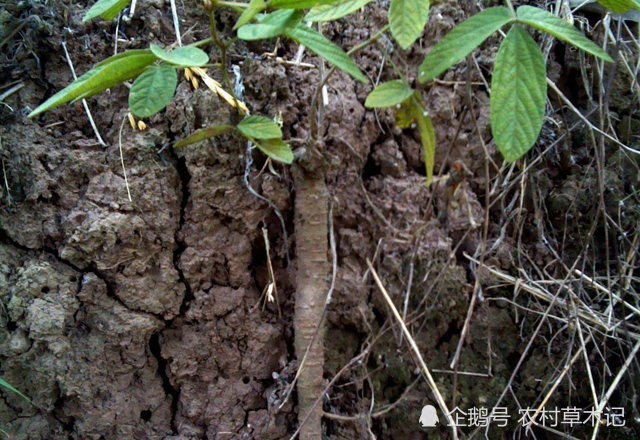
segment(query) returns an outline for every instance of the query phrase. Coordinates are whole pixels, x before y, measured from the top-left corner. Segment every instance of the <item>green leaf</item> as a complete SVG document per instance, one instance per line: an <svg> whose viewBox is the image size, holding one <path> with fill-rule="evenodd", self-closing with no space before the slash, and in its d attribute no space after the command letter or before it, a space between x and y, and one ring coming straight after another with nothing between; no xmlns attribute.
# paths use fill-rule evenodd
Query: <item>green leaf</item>
<svg viewBox="0 0 640 440"><path fill-rule="evenodd" d="M268 4L269 8L276 9L308 9L318 5L325 5L329 4L334 3L339 0L272 0Z"/></svg>
<svg viewBox="0 0 640 440"><path fill-rule="evenodd" d="M401 103L414 94L413 90L403 81L399 80L395 80L378 85L370 94L369 94L365 102L365 107L370 108L378 108L391 107Z"/></svg>
<svg viewBox="0 0 640 440"><path fill-rule="evenodd" d="M35 406L35 405L31 400L18 390L10 384L1 378L0 379L0 387L3 387L17 394L26 400L26 401Z"/></svg>
<svg viewBox="0 0 640 440"><path fill-rule="evenodd" d="M356 11L371 2L373 0L342 0L330 5L321 5L313 7L307 14L304 19L305 21L312 22L323 22L335 20L346 16Z"/></svg>
<svg viewBox="0 0 640 440"><path fill-rule="evenodd" d="M281 10L265 15L258 24L246 24L238 29L238 37L243 40L248 41L259 40L277 37L283 34L285 30L298 24L302 19L304 15L302 11L294 10Z"/></svg>
<svg viewBox="0 0 640 440"><path fill-rule="evenodd" d="M248 23L255 18L258 14L266 9L266 2L263 0L251 0L247 8L243 12L234 26L233 30L236 30L242 26Z"/></svg>
<svg viewBox="0 0 640 440"><path fill-rule="evenodd" d="M83 23L99 16L105 20L110 20L116 17L132 0L98 0L88 11L83 19Z"/></svg>
<svg viewBox="0 0 640 440"><path fill-rule="evenodd" d="M552 35L560 40L567 42L593 55L612 63L613 59L601 48L585 36L576 28L570 23L546 11L539 8L527 6L520 6L517 11L518 22L526 24Z"/></svg>
<svg viewBox="0 0 640 440"><path fill-rule="evenodd" d="M102 61L95 65L90 72L87 72L85 75L89 76L89 73L92 71L98 70L97 67L105 66L111 63L122 60L127 62L138 58L139 57L144 57L149 55L153 55L153 61L157 61L157 57L148 49L133 49L113 56ZM90 96L96 94L92 88L84 93L74 98L70 101L72 104ZM82 79L84 77L80 77L78 80Z"/></svg>
<svg viewBox="0 0 640 440"><path fill-rule="evenodd" d="M291 164L294 158L293 153L288 144L278 137L277 139L268 139L260 140L256 142L257 147L265 154L274 160L287 164Z"/></svg>
<svg viewBox="0 0 640 440"><path fill-rule="evenodd" d="M135 57L151 56L152 61L154 61L158 58L148 49L131 49L133 50L126 51L110 57L100 62L93 66L93 70L98 67L106 65L117 61L124 60Z"/></svg>
<svg viewBox="0 0 640 440"><path fill-rule="evenodd" d="M403 49L407 49L420 37L428 19L430 3L429 0L392 0L389 11L389 21L391 33Z"/></svg>
<svg viewBox="0 0 640 440"><path fill-rule="evenodd" d="M312 52L323 58L361 82L368 83L367 79L355 63L342 49L314 30L304 25L300 24L293 28L285 29L285 35L298 43L303 45Z"/></svg>
<svg viewBox="0 0 640 440"><path fill-rule="evenodd" d="M186 67L200 67L205 65L209 62L209 58L207 54L199 48L191 46L186 46L167 52L159 46L155 44L151 44L150 47L151 51L160 59L166 62L177 66Z"/></svg>
<svg viewBox="0 0 640 440"><path fill-rule="evenodd" d="M637 0L598 0L596 1L609 10L615 13L620 14L625 13L632 9L640 10L640 2Z"/></svg>
<svg viewBox="0 0 640 440"><path fill-rule="evenodd" d="M283 28L271 25L259 24L248 24L243 26L238 29L238 38L242 40L249 41L260 40L278 37L282 34L284 30Z"/></svg>
<svg viewBox="0 0 640 440"><path fill-rule="evenodd" d="M546 68L544 58L536 42L521 26L516 24L511 29L499 49L496 59L491 85L490 110L491 127L496 144L507 162L512 162L518 159L531 149L538 137L543 123L546 101Z"/></svg>
<svg viewBox="0 0 640 440"><path fill-rule="evenodd" d="M282 138L282 132L280 126L270 119L262 116L248 116L239 123L237 127L242 134L252 139L267 139Z"/></svg>
<svg viewBox="0 0 640 440"><path fill-rule="evenodd" d="M454 28L435 45L425 59L419 70L419 81L423 83L432 80L453 65L463 59L491 35L505 25L516 20L506 7L492 7L478 13Z"/></svg>
<svg viewBox="0 0 640 440"><path fill-rule="evenodd" d="M436 141L434 128L431 119L424 108L416 106L416 118L422 144L427 177L427 186L431 185L433 179L435 163L435 157Z"/></svg>
<svg viewBox="0 0 640 440"><path fill-rule="evenodd" d="M222 125L210 127L199 130L195 132L189 136L179 141L174 144L174 148L178 148L187 146L210 138L226 134L235 130L234 126Z"/></svg>
<svg viewBox="0 0 640 440"><path fill-rule="evenodd" d="M104 60L64 89L54 95L28 115L32 117L71 101L89 97L116 85L136 77L150 64L158 58L149 50L136 50L117 55Z"/></svg>
<svg viewBox="0 0 640 440"><path fill-rule="evenodd" d="M174 96L178 80L177 73L175 68L167 65L157 65L147 69L136 79L131 88L129 96L129 105L133 114L141 118L145 118L154 115L166 107Z"/></svg>

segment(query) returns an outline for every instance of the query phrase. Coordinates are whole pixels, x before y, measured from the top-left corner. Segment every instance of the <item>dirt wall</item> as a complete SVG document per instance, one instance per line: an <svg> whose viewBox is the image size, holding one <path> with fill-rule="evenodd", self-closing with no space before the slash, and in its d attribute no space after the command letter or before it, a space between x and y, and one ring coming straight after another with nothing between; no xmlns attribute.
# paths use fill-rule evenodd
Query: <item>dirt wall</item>
<svg viewBox="0 0 640 440"><path fill-rule="evenodd" d="M127 113L127 90L122 85L87 101L106 146L98 144L81 104L66 106L30 121L24 115L73 79L61 46L64 41L78 74L113 53L116 22L81 22L85 6L71 2L10 1L1 15L3 29L12 29L10 16L27 24L3 49L0 82L25 84L0 107L2 173L7 195L0 202L0 375L32 399L37 408L11 393L0 392L0 428L12 439L282 439L293 433L296 422L296 396L279 409L285 390L295 374L292 321L295 274L294 190L289 170L281 166L259 173L265 158L254 151L254 167L245 183L246 143L231 135L175 151L168 144L196 129L236 118L219 98L181 78L176 97L165 112L151 118L144 133L120 127ZM463 252L473 255L480 248L485 217L486 155L501 164L495 145L490 140L488 93L474 85L470 110L476 118L464 118L466 66L463 62L432 86L421 91L435 127L438 146L435 165L453 176L453 162L464 164L465 174L455 188L445 180L427 189L418 131L397 129L391 113L366 111L362 103L371 89L338 72L328 84L329 102L323 113L325 154L339 270L328 316L325 376L329 380L382 329L388 329L362 365L345 373L323 404L326 413L353 415L402 399L402 403L371 422L324 419L327 438L369 438L369 428L381 439L447 438L445 429L427 434L417 423L421 406L434 401L397 329L388 330L389 312L367 272L366 258L374 259L392 297L402 306L412 272L408 312L423 312L413 329L430 368L446 371L457 346L476 279ZM523 350L535 319L523 317L503 303L484 301L477 308L459 367L481 376L458 376L458 406L491 405L502 391ZM239 66L247 104L254 113L283 117L283 130L295 149L308 135L309 102L319 80L317 69L284 65L266 54L275 48L275 41L235 45L230 62ZM467 14L457 3L433 4L429 24L419 44L404 53L386 39L364 50L355 60L374 82L389 55L413 73L429 48ZM146 47L150 41L170 46L175 41L168 0L141 1L133 18L121 24L117 51ZM515 388L522 401L534 401L565 355L569 339L563 337L551 351L542 340L517 377ZM347 49L365 40L386 23L385 1L325 28L325 36ZM553 259L536 232L534 209L523 215L527 233L518 245L511 230L489 256L489 263L507 272L517 267L513 250L521 244L541 266ZM561 190L582 172L574 162L559 172L545 171L555 154L542 166L541 198L550 197L550 220L561 223L567 210ZM191 2L177 3L185 44L208 36L204 15ZM262 294L270 281L263 228L267 230L279 301L263 306ZM494 242L504 235L506 202L491 208L488 237ZM481 72L489 73L499 39L493 36L475 57ZM247 182L281 211L289 237L287 249L281 224L273 209L248 191ZM235 16L228 10L218 18L223 35L230 35ZM299 47L282 40L277 56L292 60ZM452 390L453 375L436 373L440 390ZM559 78L572 74L570 65L559 65L555 55L550 58ZM132 201L128 200L120 153L121 146ZM574 144L562 144L572 154L590 155ZM569 386L578 402L589 392ZM515 424L491 437L513 435ZM475 68L471 77L474 84L483 80ZM304 60L318 65L318 58L306 54Z"/></svg>

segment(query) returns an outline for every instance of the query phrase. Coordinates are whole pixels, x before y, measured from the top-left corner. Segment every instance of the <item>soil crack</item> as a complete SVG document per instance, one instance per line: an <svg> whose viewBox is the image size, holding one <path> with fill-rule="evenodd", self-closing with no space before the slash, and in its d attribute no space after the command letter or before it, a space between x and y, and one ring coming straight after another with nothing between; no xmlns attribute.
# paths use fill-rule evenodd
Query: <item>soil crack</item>
<svg viewBox="0 0 640 440"><path fill-rule="evenodd" d="M175 238L176 248L173 254L173 263L178 275L180 281L185 287L185 296L178 316L184 316L187 305L194 297L190 284L186 278L180 264L182 253L186 250L187 246L185 242L181 239L180 234L186 222L186 210L190 197L189 184L191 177L184 157L176 157L176 169L180 178L182 195L180 211L179 227L175 234Z"/></svg>
<svg viewBox="0 0 640 440"><path fill-rule="evenodd" d="M167 396L171 396L172 401L171 404L171 420L170 425L173 433L177 435L179 433L175 423L178 407L179 397L180 393L172 385L167 373L167 360L162 357L159 338L160 336L160 331L152 335L149 341L149 346L150 352L155 358L158 364L158 373L162 380L164 390Z"/></svg>
<svg viewBox="0 0 640 440"><path fill-rule="evenodd" d="M186 210L190 197L189 184L191 177L184 157L181 158L174 155L177 171L180 179L182 198L181 196L179 224L174 236L175 242L175 249L173 253L173 261L174 267L178 275L179 282L183 284L185 288L185 295L177 317L184 316L189 304L194 298L190 284L186 278L180 264L181 257L187 246L185 242L181 239L180 234L186 222ZM172 385L167 372L168 361L162 357L160 342L161 330L150 337L149 346L150 352L156 359L158 366L158 374L162 380L165 393L172 398L171 409L171 428L174 434L180 434L175 422L178 410L180 391ZM165 321L164 329L170 328L175 318L174 319Z"/></svg>
<svg viewBox="0 0 640 440"><path fill-rule="evenodd" d="M61 257L56 249L45 246L35 249L29 248L15 241L7 234L5 230L0 229L0 241L28 253L40 251L50 256L56 261L72 269L82 275L89 273L93 274L105 284L107 292L107 296L115 301L126 309L138 313L148 314L158 319L163 320L162 316L158 314L143 310L129 307L115 292L115 288L109 280L93 265L89 265L85 268L79 267L73 263Z"/></svg>

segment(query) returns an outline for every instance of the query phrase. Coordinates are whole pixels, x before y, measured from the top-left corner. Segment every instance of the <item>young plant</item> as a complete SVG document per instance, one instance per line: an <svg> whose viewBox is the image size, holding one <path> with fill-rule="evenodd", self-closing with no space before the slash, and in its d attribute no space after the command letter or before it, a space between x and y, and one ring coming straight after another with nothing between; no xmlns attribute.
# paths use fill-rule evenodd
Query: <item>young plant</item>
<svg viewBox="0 0 640 440"><path fill-rule="evenodd" d="M236 133L252 143L271 159L292 165L294 157L279 125L266 117L249 115L248 109L234 93L227 69L226 53L235 40L223 41L217 31L214 14L218 8L228 7L241 13L234 27L239 39L249 41L285 37L300 44L333 65L319 83L311 104L311 136L292 170L296 189L295 213L297 261L297 286L294 322L296 354L302 364L298 382L299 430L303 439L321 439L322 404L324 355L322 321L329 271L328 260L328 193L325 181L322 141L317 128L316 109L321 90L337 68L366 85L367 78L350 56L374 42L388 30L403 50L410 48L421 35L429 17L429 0L391 0L388 17L390 22L366 41L346 52L304 22L326 22L343 18L368 5L373 0L252 0L248 3L217 0L203 0L203 6L209 18L212 37L168 52L153 43L146 50L132 50L106 59L34 110L29 116L35 116L66 103L78 101L130 80L134 80L129 96L129 105L132 113L140 118L147 118L163 110L175 95L179 69L196 85L198 77L244 117L237 125L222 125L202 128L173 146L179 148L225 134ZM611 58L569 23L541 9L522 5L516 12L508 0L507 7L495 7L484 10L456 27L434 46L419 69L418 79L422 84L430 81L464 58L490 36L501 29L510 27L497 55L493 72L490 115L494 139L506 161L511 162L523 156L537 140L542 126L546 100L546 66L539 47L523 26L533 27L609 62ZM418 128L422 143L428 184L432 182L436 144L434 128L421 96L391 61L399 78L379 85L368 96L365 103L366 108L392 107L397 124L401 129ZM85 20L100 17L107 20L116 17L131 0L99 0L87 13ZM218 48L226 90L206 73L204 67L209 65L209 57L200 47L211 44ZM597 0L617 8L638 7L637 0ZM453 427L453 438L457 440L457 430Z"/></svg>
<svg viewBox="0 0 640 440"><path fill-rule="evenodd" d="M302 9L339 2L333 1L271 0L268 4L261 0L253 0L247 4L204 0L203 7L208 14L212 37L169 52L152 43L148 49L128 51L102 61L82 76L39 106L28 116L33 117L64 104L81 100L133 79L129 97L130 112L140 118L148 118L163 110L174 97L178 81L178 71L183 70L186 78L196 86L199 78L244 117L237 125L206 127L175 143L174 147L182 147L224 134L237 133L252 143L271 159L290 165L294 157L289 145L283 141L281 128L267 117L248 115L248 108L235 96L226 66L226 53L235 40L225 42L217 32L214 14L218 7L245 8L235 27L241 39L252 40L285 36L305 46L310 50L363 83L368 83L367 79L350 57L339 47L314 30L301 24L304 14ZM296 222L298 261L298 290L294 323L299 358L310 343L313 330L320 320L310 305L321 306L326 293L327 263L327 216L328 196L324 182L324 173L297 173ZM321 438L321 411L311 409L315 401L322 395L323 347L320 339L313 350L309 350L308 362L298 383L300 416L301 421L313 414L312 420L303 427L303 438ZM97 17L112 19L130 2L123 0L99 0L88 12L85 20ZM209 56L199 47L212 44L218 48L221 60L220 69L225 81L226 90L203 69L209 62ZM355 10L347 4L347 11Z"/></svg>

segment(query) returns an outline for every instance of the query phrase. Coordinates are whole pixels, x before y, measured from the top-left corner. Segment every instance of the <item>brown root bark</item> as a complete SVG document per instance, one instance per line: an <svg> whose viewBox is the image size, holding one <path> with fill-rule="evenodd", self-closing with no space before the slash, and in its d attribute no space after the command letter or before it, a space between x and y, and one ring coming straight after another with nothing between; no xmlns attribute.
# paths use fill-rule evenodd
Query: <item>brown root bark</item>
<svg viewBox="0 0 640 440"><path fill-rule="evenodd" d="M321 319L326 295L329 266L327 258L328 246L328 195L324 175L319 169L309 173L299 167L295 174L296 187L295 220L297 259L297 286L294 321L295 339L295 349L297 358L301 363ZM324 346L324 332L321 327L315 341L308 354L300 373L297 385L298 397L298 423L304 423L299 437L303 440L320 440L322 436L322 403L318 404L309 416L310 411L317 399L321 398L323 386Z"/></svg>

